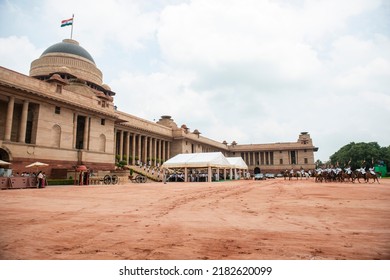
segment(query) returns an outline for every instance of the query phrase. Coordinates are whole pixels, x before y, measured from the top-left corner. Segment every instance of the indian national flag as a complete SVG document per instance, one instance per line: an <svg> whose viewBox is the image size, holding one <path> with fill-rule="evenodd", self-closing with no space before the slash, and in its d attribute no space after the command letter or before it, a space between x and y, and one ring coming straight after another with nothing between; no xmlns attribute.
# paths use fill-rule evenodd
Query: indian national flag
<svg viewBox="0 0 390 280"><path fill-rule="evenodd" d="M73 18L69 18L71 19L62 20L61 23L61 27L68 26L68 25L72 25L73 23Z"/></svg>

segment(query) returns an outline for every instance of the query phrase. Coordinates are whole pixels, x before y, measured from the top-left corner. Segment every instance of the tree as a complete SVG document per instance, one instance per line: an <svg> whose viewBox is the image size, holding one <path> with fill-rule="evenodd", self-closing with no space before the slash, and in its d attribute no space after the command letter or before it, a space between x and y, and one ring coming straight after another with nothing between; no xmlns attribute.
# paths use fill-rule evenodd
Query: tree
<svg viewBox="0 0 390 280"><path fill-rule="evenodd" d="M335 166L338 162L342 166L347 164L350 160L350 164L353 169L361 167L364 160L365 164L363 165L371 165L373 161L375 165L376 164L383 161L386 166L389 166L390 160L390 147L380 147L377 142L371 142L367 143L361 142L359 143L351 142L338 150L337 152L330 156L331 163Z"/></svg>
<svg viewBox="0 0 390 280"><path fill-rule="evenodd" d="M315 163L316 167L320 167L324 164L323 163L321 160L317 159Z"/></svg>

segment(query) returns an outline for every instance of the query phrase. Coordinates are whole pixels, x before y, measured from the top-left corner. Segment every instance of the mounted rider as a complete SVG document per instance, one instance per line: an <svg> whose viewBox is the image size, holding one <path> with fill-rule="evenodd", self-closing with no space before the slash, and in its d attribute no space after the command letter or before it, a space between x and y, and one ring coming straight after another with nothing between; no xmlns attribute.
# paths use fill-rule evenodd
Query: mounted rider
<svg viewBox="0 0 390 280"><path fill-rule="evenodd" d="M346 165L346 167L344 169L345 173L349 175L353 174L352 173L351 166L350 165L351 159Z"/></svg>
<svg viewBox="0 0 390 280"><path fill-rule="evenodd" d="M365 167L364 166L365 161L364 159L361 165L361 168L357 170L360 172L361 172L361 174L365 175L366 171Z"/></svg>

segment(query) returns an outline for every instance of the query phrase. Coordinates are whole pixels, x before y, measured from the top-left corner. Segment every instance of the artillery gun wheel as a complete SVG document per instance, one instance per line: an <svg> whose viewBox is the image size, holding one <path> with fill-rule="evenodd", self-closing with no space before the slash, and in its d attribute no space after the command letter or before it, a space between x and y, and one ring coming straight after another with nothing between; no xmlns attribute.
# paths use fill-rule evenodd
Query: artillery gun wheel
<svg viewBox="0 0 390 280"><path fill-rule="evenodd" d="M108 185L111 184L111 176L109 175L105 175L103 179L104 184Z"/></svg>
<svg viewBox="0 0 390 280"><path fill-rule="evenodd" d="M112 184L118 184L119 179L117 175L112 175L111 180Z"/></svg>

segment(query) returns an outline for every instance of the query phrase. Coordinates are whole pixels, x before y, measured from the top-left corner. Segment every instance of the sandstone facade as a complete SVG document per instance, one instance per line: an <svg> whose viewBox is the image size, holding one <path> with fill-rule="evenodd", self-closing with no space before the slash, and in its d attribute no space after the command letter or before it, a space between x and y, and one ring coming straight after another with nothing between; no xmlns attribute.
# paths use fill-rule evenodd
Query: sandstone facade
<svg viewBox="0 0 390 280"><path fill-rule="evenodd" d="M295 168L314 169L314 152L319 148L315 147L309 134L305 132L300 133L297 142L241 145L234 143L230 144L225 142L221 143L201 135L198 130L191 131L184 125L179 127L170 116L162 116L159 121L153 122L116 110L114 103L115 92L102 82L102 75L89 53L73 40L66 40L50 47L36 60L32 62L29 77L6 68L0 67L0 159L11 162L14 171L23 172L26 165L34 161L41 161L49 164L45 171L49 174L56 169L70 169L82 164L94 170L110 170L115 168L116 161L124 161L131 166L140 161L157 165L180 153L211 152L220 151L227 156L241 156L247 164L252 172L278 172L286 169Z"/></svg>

